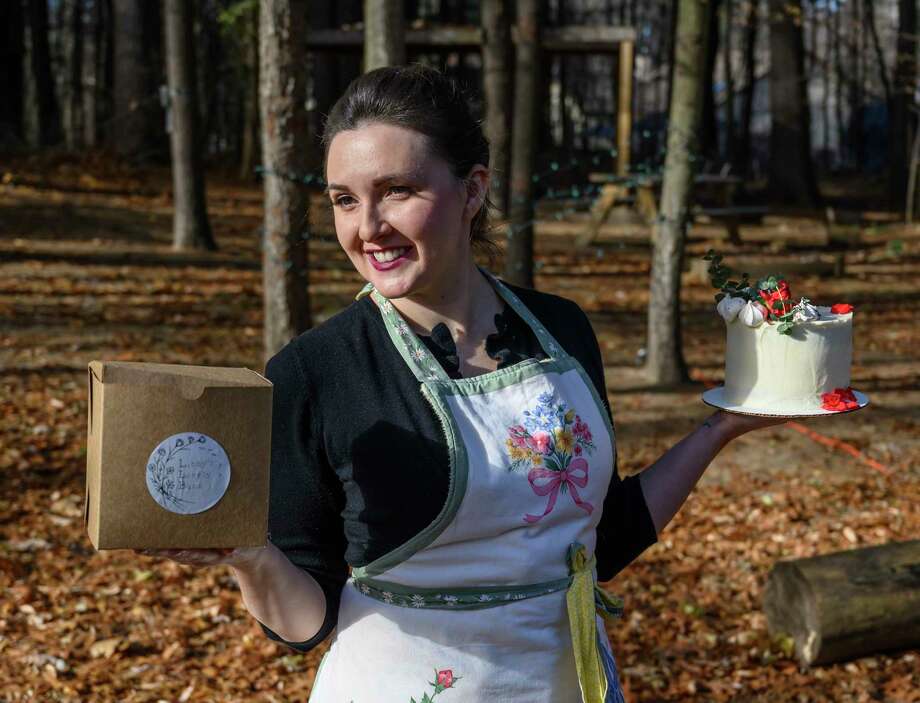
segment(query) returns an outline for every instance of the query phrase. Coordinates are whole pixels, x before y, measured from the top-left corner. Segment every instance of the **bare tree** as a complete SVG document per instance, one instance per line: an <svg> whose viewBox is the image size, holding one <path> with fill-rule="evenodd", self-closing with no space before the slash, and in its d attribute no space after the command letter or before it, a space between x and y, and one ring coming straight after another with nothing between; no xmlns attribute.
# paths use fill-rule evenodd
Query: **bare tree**
<svg viewBox="0 0 920 703"><path fill-rule="evenodd" d="M865 18L868 31L871 39L877 66L884 93L886 105L890 106L892 93L888 73L875 18L875 5L874 0L865 0Z"/></svg>
<svg viewBox="0 0 920 703"><path fill-rule="evenodd" d="M151 45L149 19L156 2L148 6L141 0L117 0L112 3L114 25L113 42L114 93L113 97L112 138L116 152L123 156L135 157L148 151L151 145L153 132L159 115L155 109L157 99L151 65L156 60L147 52Z"/></svg>
<svg viewBox="0 0 920 703"><path fill-rule="evenodd" d="M811 153L810 116L806 93L806 77L804 71L804 51L801 21L801 0L769 0L770 22L770 110L771 118L770 155L768 169L770 191L774 196L786 202L812 207L818 205L820 199L814 172Z"/></svg>
<svg viewBox="0 0 920 703"><path fill-rule="evenodd" d="M259 25L260 39L260 102L265 201L263 248L264 328L264 349L266 361L292 338L310 327L308 281L308 197L300 180L305 172L309 138L305 105L306 88L304 71L307 0L261 0Z"/></svg>
<svg viewBox="0 0 920 703"><path fill-rule="evenodd" d="M169 91L170 135L173 181L174 222L173 231L173 248L177 250L196 249L216 249L207 214L204 174L201 152L200 128L196 86L196 59L194 49L194 32L192 0L164 0L167 75Z"/></svg>
<svg viewBox="0 0 920 703"><path fill-rule="evenodd" d="M702 124L700 138L700 151L703 158L712 163L718 163L720 158L718 120L718 112L716 104L715 90L717 62L720 46L719 20L721 8L723 4L722 0L711 0L714 10L708 14L709 26L707 32L708 38L705 57L705 69L708 76L704 83L704 88L702 114Z"/></svg>
<svg viewBox="0 0 920 703"><path fill-rule="evenodd" d="M62 124L66 147L72 151L82 145L83 131L82 91L83 73L82 67L83 51L83 4L81 0L64 0L61 5L61 24L59 28L61 42L63 71L60 82L61 90Z"/></svg>
<svg viewBox="0 0 920 703"><path fill-rule="evenodd" d="M687 371L682 352L680 310L681 271L692 187L695 156L698 152L704 83L709 77L704 65L713 3L704 0L679 0L675 52L674 83L671 94L667 150L660 207L660 218L656 225L652 257L648 318L646 376L651 383L662 385L678 383L687 379Z"/></svg>
<svg viewBox="0 0 920 703"><path fill-rule="evenodd" d="M512 64L513 58L510 31L509 7L506 0L484 0L481 6L483 39L482 53L483 69L483 85L486 112L485 119L485 131L490 144L492 177L491 182L492 199L498 210L504 214L508 212L508 186L510 122L512 91Z"/></svg>
<svg viewBox="0 0 920 703"><path fill-rule="evenodd" d="M239 177L245 179L253 178L259 151L259 33L258 25L259 12L251 12L251 17L245 22L245 37L244 41L247 69L246 76L247 84L244 97L244 114Z"/></svg>
<svg viewBox="0 0 920 703"><path fill-rule="evenodd" d="M916 46L918 26L917 21L917 5L915 0L898 0L899 15L898 36L891 110L889 191L899 208L905 203L905 195L909 198L913 198L913 193L908 193L908 177L911 149L918 128L916 115L911 115L911 107L914 103L914 93L918 80L918 63Z"/></svg>
<svg viewBox="0 0 920 703"><path fill-rule="evenodd" d="M533 287L533 251L535 205L533 176L540 109L537 103L540 64L539 41L539 0L517 0L517 21L518 39L515 63L513 120L511 157L510 218L505 263L505 278L513 284Z"/></svg>
<svg viewBox="0 0 920 703"><path fill-rule="evenodd" d="M81 85L82 105L82 142L85 147L92 148L97 145L99 117L99 97L101 77L102 15L102 0L89 0L84 12L81 67L82 71Z"/></svg>
<svg viewBox="0 0 920 703"><path fill-rule="evenodd" d="M27 0L26 8L28 13L29 35L29 53L32 89L30 93L34 100L34 107L32 111L36 118L36 131L34 136L37 146L51 146L59 139L59 110L54 88L54 82L51 70L51 59L49 42L48 9L47 0Z"/></svg>
<svg viewBox="0 0 920 703"><path fill-rule="evenodd" d="M742 95L739 122L740 133L737 140L737 148L733 153L734 171L740 175L748 175L751 171L751 124L753 112L754 89L756 82L756 47L759 18L758 14L759 0L749 0L745 10L743 47L744 57L745 86Z"/></svg>
<svg viewBox="0 0 920 703"><path fill-rule="evenodd" d="M737 137L735 123L735 84L733 60L734 48L734 16L733 11L734 3L730 0L726 0L720 6L720 19L722 38L722 58L724 74L725 88L724 115L725 125L726 161L730 162L736 147Z"/></svg>
<svg viewBox="0 0 920 703"><path fill-rule="evenodd" d="M0 144L16 144L23 138L23 108L25 47L24 43L25 21L21 2L0 3L0 63L4 68L0 73L0 93L4 98L0 103Z"/></svg>
<svg viewBox="0 0 920 703"><path fill-rule="evenodd" d="M402 0L364 0L364 70L368 71L385 66L403 65L406 61L405 38L405 25Z"/></svg>

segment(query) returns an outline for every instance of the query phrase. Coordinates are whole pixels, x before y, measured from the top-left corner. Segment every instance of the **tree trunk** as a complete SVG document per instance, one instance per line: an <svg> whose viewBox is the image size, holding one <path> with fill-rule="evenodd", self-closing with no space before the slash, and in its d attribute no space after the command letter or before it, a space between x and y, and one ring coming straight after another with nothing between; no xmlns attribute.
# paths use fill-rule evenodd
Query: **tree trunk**
<svg viewBox="0 0 920 703"><path fill-rule="evenodd" d="M144 51L144 14L141 0L116 0L112 5L114 13L113 59L114 81L112 129L113 143L116 153L126 157L136 157L146 151L149 145L149 109L154 98L150 90L147 64L149 60Z"/></svg>
<svg viewBox="0 0 920 703"><path fill-rule="evenodd" d="M837 130L837 152L840 163L846 163L846 148L847 144L844 111L844 88L846 81L846 75L843 63L843 53L841 45L844 40L841 34L841 11L833 13L834 38L833 43L835 84L835 119Z"/></svg>
<svg viewBox="0 0 920 703"><path fill-rule="evenodd" d="M726 162L731 163L736 147L736 136L734 106L735 100L735 92L733 58L734 48L733 44L734 26L733 4L730 0L722 3L721 12L724 78L725 82L725 97L724 114L725 126Z"/></svg>
<svg viewBox="0 0 920 703"><path fill-rule="evenodd" d="M113 146L116 138L116 130L113 119L115 112L115 103L114 99L115 87L115 18L111 0L97 0L100 5L100 42L99 46L98 69L99 84L97 93L99 101L99 140L109 146Z"/></svg>
<svg viewBox="0 0 920 703"><path fill-rule="evenodd" d="M756 54L757 32L759 20L758 10L759 0L751 0L746 5L744 40L745 72L745 86L742 96L739 120L740 133L733 163L735 173L746 177L751 174L751 126L753 110L754 91L756 83Z"/></svg>
<svg viewBox="0 0 920 703"><path fill-rule="evenodd" d="M82 121L82 88L83 28L82 24L83 4L81 0L65 0L61 6L61 16L62 20L60 29L63 76L61 82L62 124L67 150L74 150L81 146L83 134Z"/></svg>
<svg viewBox="0 0 920 703"><path fill-rule="evenodd" d="M872 41L874 51L885 98L886 105L890 106L891 102L891 89L886 67L883 50L882 50L875 20L875 9L874 0L865 0L865 12L866 22L870 37Z"/></svg>
<svg viewBox="0 0 920 703"><path fill-rule="evenodd" d="M713 11L709 13L708 41L706 46L705 63L705 69L706 77L704 87L700 151L703 158L708 162L717 163L719 159L719 136L715 94L716 70L720 39L719 34L719 19L720 9L723 4L722 0L711 0L713 7Z"/></svg>
<svg viewBox="0 0 920 703"><path fill-rule="evenodd" d="M259 18L257 11L252 13L252 17L248 25L248 36L246 40L247 66L247 84L244 98L245 102L239 175L241 179L250 180L254 178L259 149L259 32L258 24Z"/></svg>
<svg viewBox="0 0 920 703"><path fill-rule="evenodd" d="M0 73L0 94L5 97L0 103L0 145L7 146L20 144L23 138L23 110L25 46L24 42L25 22L22 4L18 2L0 3L0 31L2 38L0 42L0 63L4 68Z"/></svg>
<svg viewBox="0 0 920 703"><path fill-rule="evenodd" d="M307 0L260 0L260 109L264 174L265 210L263 250L264 326L264 349L266 361L297 335L310 327L308 282L308 225L309 203L305 189L296 179L304 174L308 141L304 71Z"/></svg>
<svg viewBox="0 0 920 703"><path fill-rule="evenodd" d="M217 248L212 235L208 219L201 149L199 114L196 98L196 75L192 0L164 0L167 75L169 84L170 138L172 160L174 216L173 250L202 249L213 250Z"/></svg>
<svg viewBox="0 0 920 703"><path fill-rule="evenodd" d="M47 0L26 0L29 19L30 54L31 76L34 88L35 112L37 119L36 146L53 146L58 140L60 135L59 122L59 110L55 94L54 83L51 70L51 60L49 42L48 9Z"/></svg>
<svg viewBox="0 0 920 703"><path fill-rule="evenodd" d="M811 154L810 115L806 92L806 78L804 72L804 51L801 21L801 0L769 0L770 18L770 106L771 118L770 153L768 169L769 186L772 196L786 203L792 203L808 207L818 207L819 198Z"/></svg>
<svg viewBox="0 0 920 703"><path fill-rule="evenodd" d="M491 152L491 193L494 204L504 216L508 211L508 188L511 102L512 98L512 45L510 35L509 9L506 0L484 0L481 11L483 36L482 55L483 66L482 71L485 102L485 129Z"/></svg>
<svg viewBox="0 0 920 703"><path fill-rule="evenodd" d="M806 559L778 562L770 573L764 595L764 608L771 634L791 636L794 640L797 656L803 666L818 665L870 655L879 652L920 646L920 540L840 552Z"/></svg>
<svg viewBox="0 0 920 703"><path fill-rule="evenodd" d="M657 385L675 384L687 380L687 371L682 352L680 308L681 273L687 222L690 206L693 170L699 145L698 139L705 81L710 77L704 66L713 3L703 0L679 0L678 12L674 78L669 115L667 152L664 170L659 220L656 224L652 256L648 320L646 373L649 381Z"/></svg>
<svg viewBox="0 0 920 703"><path fill-rule="evenodd" d="M405 34L405 25L403 13L403 4L401 0L364 0L364 71L367 72L380 67L401 65L406 63Z"/></svg>
<svg viewBox="0 0 920 703"><path fill-rule="evenodd" d="M84 15L83 29L84 33L81 62L82 72L82 142L85 148L93 148L97 146L98 132L98 100L100 68L101 24L102 17L101 6L101 0L90 0Z"/></svg>
<svg viewBox="0 0 920 703"><path fill-rule="evenodd" d="M823 69L822 74L822 117L824 125L822 133L822 144L824 155L824 163L826 171L830 171L833 165L832 155L832 146L830 134L831 116L831 106L830 92L832 69L831 53L832 49L831 30L826 8L824 14L824 26L821 34L822 56Z"/></svg>
<svg viewBox="0 0 920 703"><path fill-rule="evenodd" d="M856 168L861 168L865 161L865 141L863 135L863 59L864 33L859 30L863 26L861 11L861 0L850 0L852 9L852 17L847 35L850 40L852 65L848 73L850 80L849 102L850 106L850 117L848 126L850 151Z"/></svg>
<svg viewBox="0 0 920 703"><path fill-rule="evenodd" d="M534 183L536 130L540 113L537 103L538 88L537 83L540 70L539 39L539 0L517 0L517 19L518 41L516 47L511 164L510 213L505 262L505 278L513 284L533 288L534 220L535 216Z"/></svg>
<svg viewBox="0 0 920 703"><path fill-rule="evenodd" d="M890 152L889 191L894 202L900 210L907 198L908 171L911 149L917 129L917 119L910 109L914 102L914 93L918 78L918 71L916 45L918 27L917 20L917 5L915 0L899 0L899 22L893 92L891 104L891 129L889 133Z"/></svg>

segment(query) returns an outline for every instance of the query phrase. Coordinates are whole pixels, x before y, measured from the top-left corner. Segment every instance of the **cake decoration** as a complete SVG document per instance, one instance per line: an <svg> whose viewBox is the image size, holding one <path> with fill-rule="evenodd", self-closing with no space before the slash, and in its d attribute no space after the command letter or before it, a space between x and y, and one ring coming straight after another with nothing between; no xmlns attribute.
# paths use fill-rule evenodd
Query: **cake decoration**
<svg viewBox="0 0 920 703"><path fill-rule="evenodd" d="M708 270L713 286L717 289L716 308L726 325L725 386L706 391L703 399L712 405L735 412L781 416L823 415L857 409L867 404L868 398L850 387L850 370L852 355L853 306L844 302L828 307L818 305L804 297L793 298L791 287L783 276L771 274L753 282L747 273L735 274L723 263L722 256L710 250L704 258L710 262Z"/></svg>

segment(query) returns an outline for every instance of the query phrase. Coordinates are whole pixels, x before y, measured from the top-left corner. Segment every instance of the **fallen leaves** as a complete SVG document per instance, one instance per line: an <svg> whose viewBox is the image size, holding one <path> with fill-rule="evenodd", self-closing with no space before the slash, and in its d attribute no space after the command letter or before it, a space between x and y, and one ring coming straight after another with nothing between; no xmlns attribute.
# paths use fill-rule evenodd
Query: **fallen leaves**
<svg viewBox="0 0 920 703"><path fill-rule="evenodd" d="M304 655L267 640L242 605L236 585L224 569L194 569L125 552L95 553L83 531L87 360L100 358L261 367L261 284L259 271L219 268L116 265L21 259L0 267L0 499L0 688L4 701L293 701L306 700L326 644ZM799 670L789 638L771 638L760 606L766 577L777 559L798 558L914 537L920 532L920 420L917 415L917 332L911 314L886 301L904 278L875 272L866 264L867 281L808 279L799 286L816 297L860 300L861 318L856 350L858 390L867 384L873 408L814 427L893 469L889 478L802 433L778 428L752 441L738 440L724 451L661 540L607 586L627 600L625 616L608 628L630 703L646 701L920 701L920 667L915 653L887 654L815 670ZM63 231L69 247L103 251L114 242L138 250L169 247L160 196L169 183L104 169L84 178L80 171L53 174L52 181L91 191L59 193L62 203L79 197L82 221L71 228L57 200L45 201L46 190L9 182L1 196L12 211L28 206L16 224L22 247L44 238L43 253ZM590 309L614 388L634 364L644 340L648 266L647 253L545 253L540 286L582 302ZM695 388L660 393L626 390L613 393L621 471L632 474L652 461L705 415ZM721 331L711 315L711 292L700 285L684 289L685 353L695 378L717 378L721 371ZM218 214L212 222L221 245L257 261L259 212L251 206L241 218L230 204L259 202L256 190L221 186L208 189ZM323 258L323 268L310 273L318 321L347 304L360 283L332 241L311 239L311 253ZM41 205L43 231L28 227ZM16 183L35 182L17 171ZM149 179L147 196L135 189Z"/></svg>

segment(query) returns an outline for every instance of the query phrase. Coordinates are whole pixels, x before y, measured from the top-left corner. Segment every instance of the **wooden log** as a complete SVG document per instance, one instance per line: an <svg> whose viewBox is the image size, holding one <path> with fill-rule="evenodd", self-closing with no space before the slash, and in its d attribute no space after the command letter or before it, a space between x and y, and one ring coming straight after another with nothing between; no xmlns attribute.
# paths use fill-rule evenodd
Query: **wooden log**
<svg viewBox="0 0 920 703"><path fill-rule="evenodd" d="M819 665L851 659L880 652L920 646L920 540L916 540L836 553L807 559L777 562L769 576L763 602L770 632L775 635L785 634L793 638L798 659L803 666Z"/></svg>

